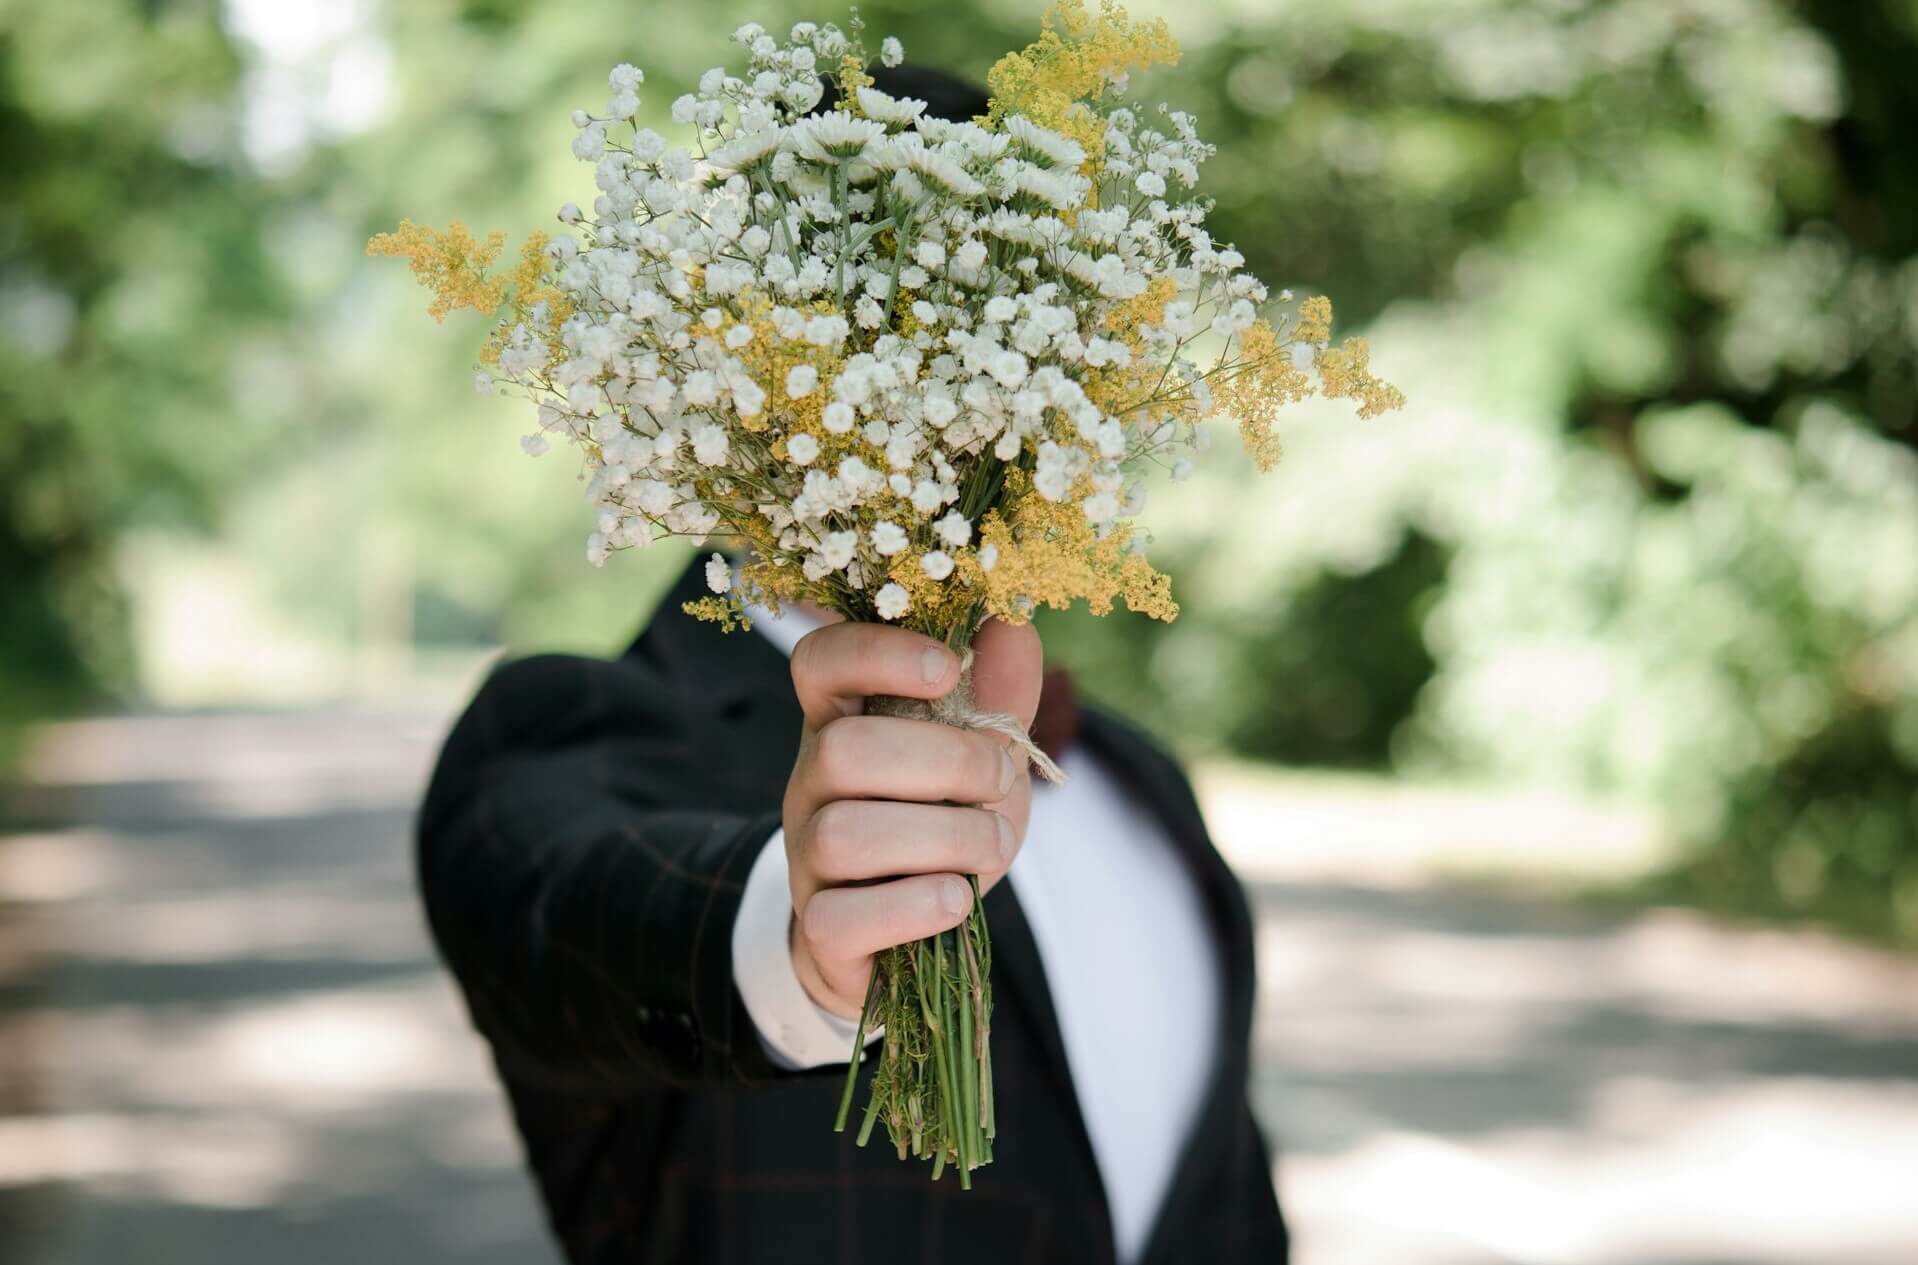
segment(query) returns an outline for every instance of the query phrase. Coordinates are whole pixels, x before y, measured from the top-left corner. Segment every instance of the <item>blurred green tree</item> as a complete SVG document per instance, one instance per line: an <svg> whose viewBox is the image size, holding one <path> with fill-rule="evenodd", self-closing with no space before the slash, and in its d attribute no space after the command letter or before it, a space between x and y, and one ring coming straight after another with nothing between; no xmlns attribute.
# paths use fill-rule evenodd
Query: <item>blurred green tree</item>
<svg viewBox="0 0 1918 1265"><path fill-rule="evenodd" d="M251 376L281 345L270 333L293 319L262 249L262 223L272 193L250 177L240 156L232 106L242 69L213 3L141 3L136 0L75 0L57 5L7 0L0 11L0 324L0 683L0 714L25 715L76 702L133 681L113 548L127 528L150 520L209 523L221 496L249 475L274 430L275 409L248 407Z"/></svg>
<svg viewBox="0 0 1918 1265"><path fill-rule="evenodd" d="M1264 6L1241 3L1163 9L1188 53L1139 89L1196 112L1221 153L1205 174L1220 225L1272 283L1333 294L1347 328L1373 324L1381 367L1412 390L1413 409L1372 423L1306 408L1286 428L1292 460L1269 481L1219 461L1194 482L1156 492L1149 518L1187 610L1176 624L1047 616L1048 646L1082 668L1092 693L1150 718L1191 746L1310 763L1461 769L1572 782L1658 799L1693 847L1681 890L1725 907L1816 913L1879 933L1918 938L1918 419L1918 177L1901 135L1918 109L1918 0L1373 0ZM561 9L502 0L391 0L355 18L389 69L386 105L362 132L313 135L264 167L241 136L270 112L246 88L260 54L221 29L272 0L0 0L0 242L0 570L0 704L68 699L133 679L125 627L125 540L156 522L209 528L301 626L361 637L369 586L410 595L413 635L448 642L613 648L684 554L660 549L593 578L579 564L585 524L562 459L529 466L512 445L513 403L457 398L478 325L424 328L410 282L359 257L360 242L403 215L517 229L543 224L588 178L566 153L571 108L600 104L609 61L643 62L656 116L699 69L726 58L733 25L838 15L797 0L721 0L682 22L626 0L577 0ZM862 4L869 26L901 35L911 57L976 77L1032 33L1042 2L933 6Z"/></svg>
<svg viewBox="0 0 1918 1265"><path fill-rule="evenodd" d="M1658 797L1693 850L1677 889L1730 909L1812 912L1882 935L1918 934L1918 462L1918 180L1901 135L1917 112L1918 4L1744 0L1567 0L1563 3L1386 3L1278 7L1195 47L1180 88L1225 140L1208 184L1245 252L1266 275L1340 296L1346 316L1383 314L1382 362L1411 386L1415 410L1364 435L1308 418L1297 427L1299 478L1273 493L1310 506L1251 533L1299 556L1283 567L1210 542L1239 518L1178 502L1196 521L1167 532L1196 614L1191 653L1135 660L1160 690L1199 696L1218 734L1245 748L1263 716L1288 718L1293 758L1349 758L1349 739L1297 707L1310 681L1373 683L1373 758L1563 780ZM1325 585L1375 593L1409 533L1429 533L1448 562L1390 616L1324 600ZM1264 607L1268 641L1314 646L1302 672L1241 670L1259 639L1207 636L1204 627Z"/></svg>

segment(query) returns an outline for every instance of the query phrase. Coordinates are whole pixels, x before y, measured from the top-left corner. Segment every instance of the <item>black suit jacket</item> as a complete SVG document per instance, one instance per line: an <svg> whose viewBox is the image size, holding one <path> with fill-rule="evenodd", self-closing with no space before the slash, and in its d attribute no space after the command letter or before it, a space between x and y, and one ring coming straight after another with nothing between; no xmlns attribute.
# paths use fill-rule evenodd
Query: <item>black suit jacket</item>
<svg viewBox="0 0 1918 1265"><path fill-rule="evenodd" d="M557 1236L575 1265L616 1262L810 1265L814 1262L1112 1263L1110 1216L1036 948L1009 882L985 899L994 945L994 1057L999 1127L994 1160L964 1193L950 1174L933 1184L926 1163L899 1162L880 1129L867 1149L831 1129L843 1067L789 1074L770 1065L733 982L730 938L746 874L776 825L802 722L784 655L758 635L721 635L678 609L701 589L691 569L619 660L540 655L495 669L448 739L419 818L419 875L432 930L493 1053ZM1284 1261L1288 1244L1246 1090L1253 989L1252 928L1241 890L1210 843L1190 788L1174 762L1133 728L1091 712L1081 736L1167 825L1195 876L1215 930L1224 984L1216 1057L1198 1119L1144 1255L1145 1265Z"/></svg>

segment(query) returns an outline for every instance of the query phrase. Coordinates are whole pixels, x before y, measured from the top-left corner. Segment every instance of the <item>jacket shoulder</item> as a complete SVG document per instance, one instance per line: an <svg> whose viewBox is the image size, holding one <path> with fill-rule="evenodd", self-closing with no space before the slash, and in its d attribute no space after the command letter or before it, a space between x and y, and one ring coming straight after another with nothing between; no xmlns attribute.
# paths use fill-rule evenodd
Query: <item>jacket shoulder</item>
<svg viewBox="0 0 1918 1265"><path fill-rule="evenodd" d="M429 824L449 802L460 800L499 763L636 732L674 731L684 726L684 702L674 682L644 658L631 654L615 660L579 655L547 653L503 660L490 670L470 702L453 725L440 752L422 809L422 826Z"/></svg>

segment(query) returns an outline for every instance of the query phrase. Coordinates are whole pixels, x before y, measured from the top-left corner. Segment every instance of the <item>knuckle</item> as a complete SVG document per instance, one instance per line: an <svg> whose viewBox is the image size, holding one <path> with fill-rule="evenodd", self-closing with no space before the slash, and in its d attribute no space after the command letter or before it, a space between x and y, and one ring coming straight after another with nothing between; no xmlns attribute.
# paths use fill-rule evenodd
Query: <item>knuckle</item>
<svg viewBox="0 0 1918 1265"><path fill-rule="evenodd" d="M976 870L987 857L996 858L996 834L991 822L992 813L975 809L954 810L951 830L952 853Z"/></svg>
<svg viewBox="0 0 1918 1265"><path fill-rule="evenodd" d="M801 685L817 673L821 647L819 635L819 629L803 637L795 644L790 660L790 671L796 685Z"/></svg>
<svg viewBox="0 0 1918 1265"><path fill-rule="evenodd" d="M815 898L808 901L798 915L798 930L809 949L818 954L829 945L832 930L830 907L825 903Z"/></svg>
<svg viewBox="0 0 1918 1265"><path fill-rule="evenodd" d="M1000 844L1001 836L1000 814L987 810L981 810L972 815L973 850L984 862L983 868L988 871L996 871L1003 866Z"/></svg>
<svg viewBox="0 0 1918 1265"><path fill-rule="evenodd" d="M859 622L846 624L849 645L862 659L884 652L896 631L879 624Z"/></svg>
<svg viewBox="0 0 1918 1265"><path fill-rule="evenodd" d="M982 800L996 799L1004 782L1005 754L997 740L982 734L966 734L971 749L969 769Z"/></svg>
<svg viewBox="0 0 1918 1265"><path fill-rule="evenodd" d="M847 801L833 801L823 806L813 817L809 838L812 866L818 872L829 877L843 874L853 849L855 805Z"/></svg>
<svg viewBox="0 0 1918 1265"><path fill-rule="evenodd" d="M814 760L821 773L830 780L836 780L856 766L856 750L859 740L858 727L852 723L858 717L845 717L830 722L819 730L815 740Z"/></svg>
<svg viewBox="0 0 1918 1265"><path fill-rule="evenodd" d="M914 937L936 905L934 880L929 878L904 881L895 901L889 902L884 921L887 939L897 944Z"/></svg>
<svg viewBox="0 0 1918 1265"><path fill-rule="evenodd" d="M974 813L970 810L954 808L943 811L940 815L940 852L953 857L967 856L974 850L977 833L970 820Z"/></svg>

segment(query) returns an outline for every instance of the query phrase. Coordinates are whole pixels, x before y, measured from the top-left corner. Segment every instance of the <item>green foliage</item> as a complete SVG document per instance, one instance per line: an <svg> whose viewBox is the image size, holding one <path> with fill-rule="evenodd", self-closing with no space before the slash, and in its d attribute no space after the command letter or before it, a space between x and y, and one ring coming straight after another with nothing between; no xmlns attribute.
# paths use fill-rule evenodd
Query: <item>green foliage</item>
<svg viewBox="0 0 1918 1265"><path fill-rule="evenodd" d="M1186 657L1223 665L1262 626L1270 642L1308 644L1334 684L1354 679L1338 657L1427 610L1424 655L1405 639L1395 665L1362 675L1400 762L1568 782L1656 798L1691 848L1674 888L1723 908L1819 915L1873 933L1918 940L1918 806L1912 738L1918 715L1918 468L1918 191L1896 121L1918 116L1918 87L1898 66L1918 61L1918 6L1650 0L1546 4L1396 3L1288 7L1204 47L1185 89L1217 95L1207 119L1243 126L1213 187L1255 267L1384 315L1373 332L1383 370L1409 388L1412 412L1359 430L1307 413L1287 432L1294 463L1266 493L1290 509L1222 510L1258 493L1238 475L1214 476L1200 499L1176 498L1160 533L1180 557ZM1219 734L1248 749L1263 720L1297 710L1298 683L1212 667L1177 678L1164 647L1130 665L1164 691L1201 696ZM1396 615L1357 617L1323 592L1377 590L1408 532L1427 534L1450 560L1441 579L1402 595ZM1347 753L1297 722L1280 722L1313 746L1286 756L1335 761Z"/></svg>
<svg viewBox="0 0 1918 1265"><path fill-rule="evenodd" d="M1190 744L1303 762L1445 768L1565 781L1657 799L1691 847L1676 890L1726 908L1822 916L1874 933L1918 939L1918 509L1918 175L1902 135L1918 115L1916 0L1339 0L1166 8L1186 59L1136 86L1196 112L1221 154L1205 175L1221 228L1273 284L1333 294L1348 325L1370 325L1380 370L1409 389L1413 408L1369 423L1306 407L1284 426L1289 461L1262 480L1218 446L1193 482L1156 490L1148 518L1186 611L1175 624L1047 617L1048 649L1080 667L1087 688ZM594 576L581 563L586 513L563 457L528 463L512 440L528 423L510 402L460 399L479 324L429 325L404 271L368 263L360 243L402 216L524 231L591 185L566 152L571 108L601 104L609 62L642 63L655 122L740 23L829 16L817 4L724 0L681 22L623 0L577 0L562 10L490 0L409 0L377 7L367 32L391 54L390 95L370 130L312 133L277 161L250 158L240 142L259 52L234 43L213 0L0 0L0 574L0 708L43 707L135 680L127 621L150 617L155 576L126 568L130 541L156 529L195 528L297 628L350 643L370 635L368 587L412 593L410 630L429 642L615 648L683 555L661 549ZM869 28L900 34L911 56L977 77L1033 29L1041 3L863 4Z"/></svg>
<svg viewBox="0 0 1918 1265"><path fill-rule="evenodd" d="M269 195L234 169L227 107L240 69L211 3L155 5L96 0L48 5L20 1L0 6L0 257L0 555L0 697L13 715L34 714L132 680L112 548L126 529L157 518L204 522L257 456L272 420L264 411L234 406L233 379L274 349L271 324L288 320L263 256L260 222Z"/></svg>

